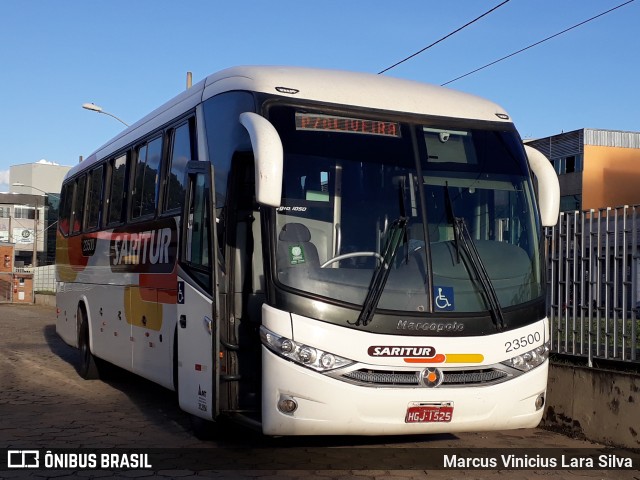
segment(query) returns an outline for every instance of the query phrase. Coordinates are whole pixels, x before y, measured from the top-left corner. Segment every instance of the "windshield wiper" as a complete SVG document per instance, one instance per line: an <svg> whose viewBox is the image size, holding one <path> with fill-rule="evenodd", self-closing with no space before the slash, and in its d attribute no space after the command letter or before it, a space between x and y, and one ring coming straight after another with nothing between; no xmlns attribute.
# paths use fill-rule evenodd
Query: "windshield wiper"
<svg viewBox="0 0 640 480"><path fill-rule="evenodd" d="M484 293L485 301L492 315L493 321L498 331L505 329L504 315L501 308L498 297L482 259L477 249L463 217L455 217L453 210L453 205L450 196L448 184L445 184L445 198L447 213L454 230L454 243L456 251L457 264L460 262L460 249L465 253L470 265L481 285Z"/></svg>
<svg viewBox="0 0 640 480"><path fill-rule="evenodd" d="M390 268L393 262L402 239L405 237L408 220L408 218L403 216L394 221L389 229L388 237L382 257L373 274L369 289L364 301L362 309L355 324L357 326L361 325L366 326L371 320L379 302L390 273Z"/></svg>

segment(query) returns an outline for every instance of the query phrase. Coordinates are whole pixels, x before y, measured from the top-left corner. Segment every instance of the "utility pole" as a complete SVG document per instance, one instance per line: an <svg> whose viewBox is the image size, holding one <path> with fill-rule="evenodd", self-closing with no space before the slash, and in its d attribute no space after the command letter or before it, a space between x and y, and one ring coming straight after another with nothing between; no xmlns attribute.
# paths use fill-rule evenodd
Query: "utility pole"
<svg viewBox="0 0 640 480"><path fill-rule="evenodd" d="M33 247L33 257L32 266L34 269L38 266L37 257L37 242L38 234L37 236L38 226L38 199L36 196L35 199L34 224ZM34 271L34 277L35 275L35 270Z"/></svg>

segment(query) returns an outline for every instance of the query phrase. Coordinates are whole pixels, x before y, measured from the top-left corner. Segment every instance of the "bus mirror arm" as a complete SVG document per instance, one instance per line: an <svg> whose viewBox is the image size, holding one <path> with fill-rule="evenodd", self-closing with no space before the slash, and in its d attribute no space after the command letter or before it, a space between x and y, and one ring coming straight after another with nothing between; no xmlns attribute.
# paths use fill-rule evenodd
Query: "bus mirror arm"
<svg viewBox="0 0 640 480"><path fill-rule="evenodd" d="M259 204L276 207L280 206L281 202L283 171L283 149L281 140L275 128L267 119L253 112L240 113L239 120L249 133L254 154L256 199Z"/></svg>
<svg viewBox="0 0 640 480"><path fill-rule="evenodd" d="M559 181L556 173L550 161L539 151L531 147L524 145L530 167L534 174L538 180L538 201L540 212L542 226L549 227L556 225L559 215L560 194Z"/></svg>

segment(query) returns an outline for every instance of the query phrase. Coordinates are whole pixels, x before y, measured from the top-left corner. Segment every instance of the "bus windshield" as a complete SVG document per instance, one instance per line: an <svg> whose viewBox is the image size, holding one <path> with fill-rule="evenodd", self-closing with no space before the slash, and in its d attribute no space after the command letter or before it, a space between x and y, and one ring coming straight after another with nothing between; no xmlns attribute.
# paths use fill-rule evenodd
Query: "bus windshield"
<svg viewBox="0 0 640 480"><path fill-rule="evenodd" d="M363 307L372 283L381 288L377 309L408 312L484 312L519 305L539 298L543 294L541 260L539 251L540 233L528 167L519 136L510 128L456 122L454 126L366 117L359 113L343 114L280 105L269 108L269 119L279 131L284 149L284 173L282 203L276 212L276 278L281 284L304 293ZM389 272L382 283L371 279L381 271ZM388 255L390 242L394 242L392 255ZM402 229L395 228L402 221Z"/></svg>

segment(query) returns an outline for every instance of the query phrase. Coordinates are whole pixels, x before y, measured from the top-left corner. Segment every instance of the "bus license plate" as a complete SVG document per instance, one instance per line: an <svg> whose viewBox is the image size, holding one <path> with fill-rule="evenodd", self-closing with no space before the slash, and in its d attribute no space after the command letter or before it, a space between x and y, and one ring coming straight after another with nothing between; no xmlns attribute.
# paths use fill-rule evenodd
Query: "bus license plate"
<svg viewBox="0 0 640 480"><path fill-rule="evenodd" d="M452 420L453 412L453 402L440 402L436 403L418 402L411 402L408 406L405 419L405 423L422 423L449 422Z"/></svg>

